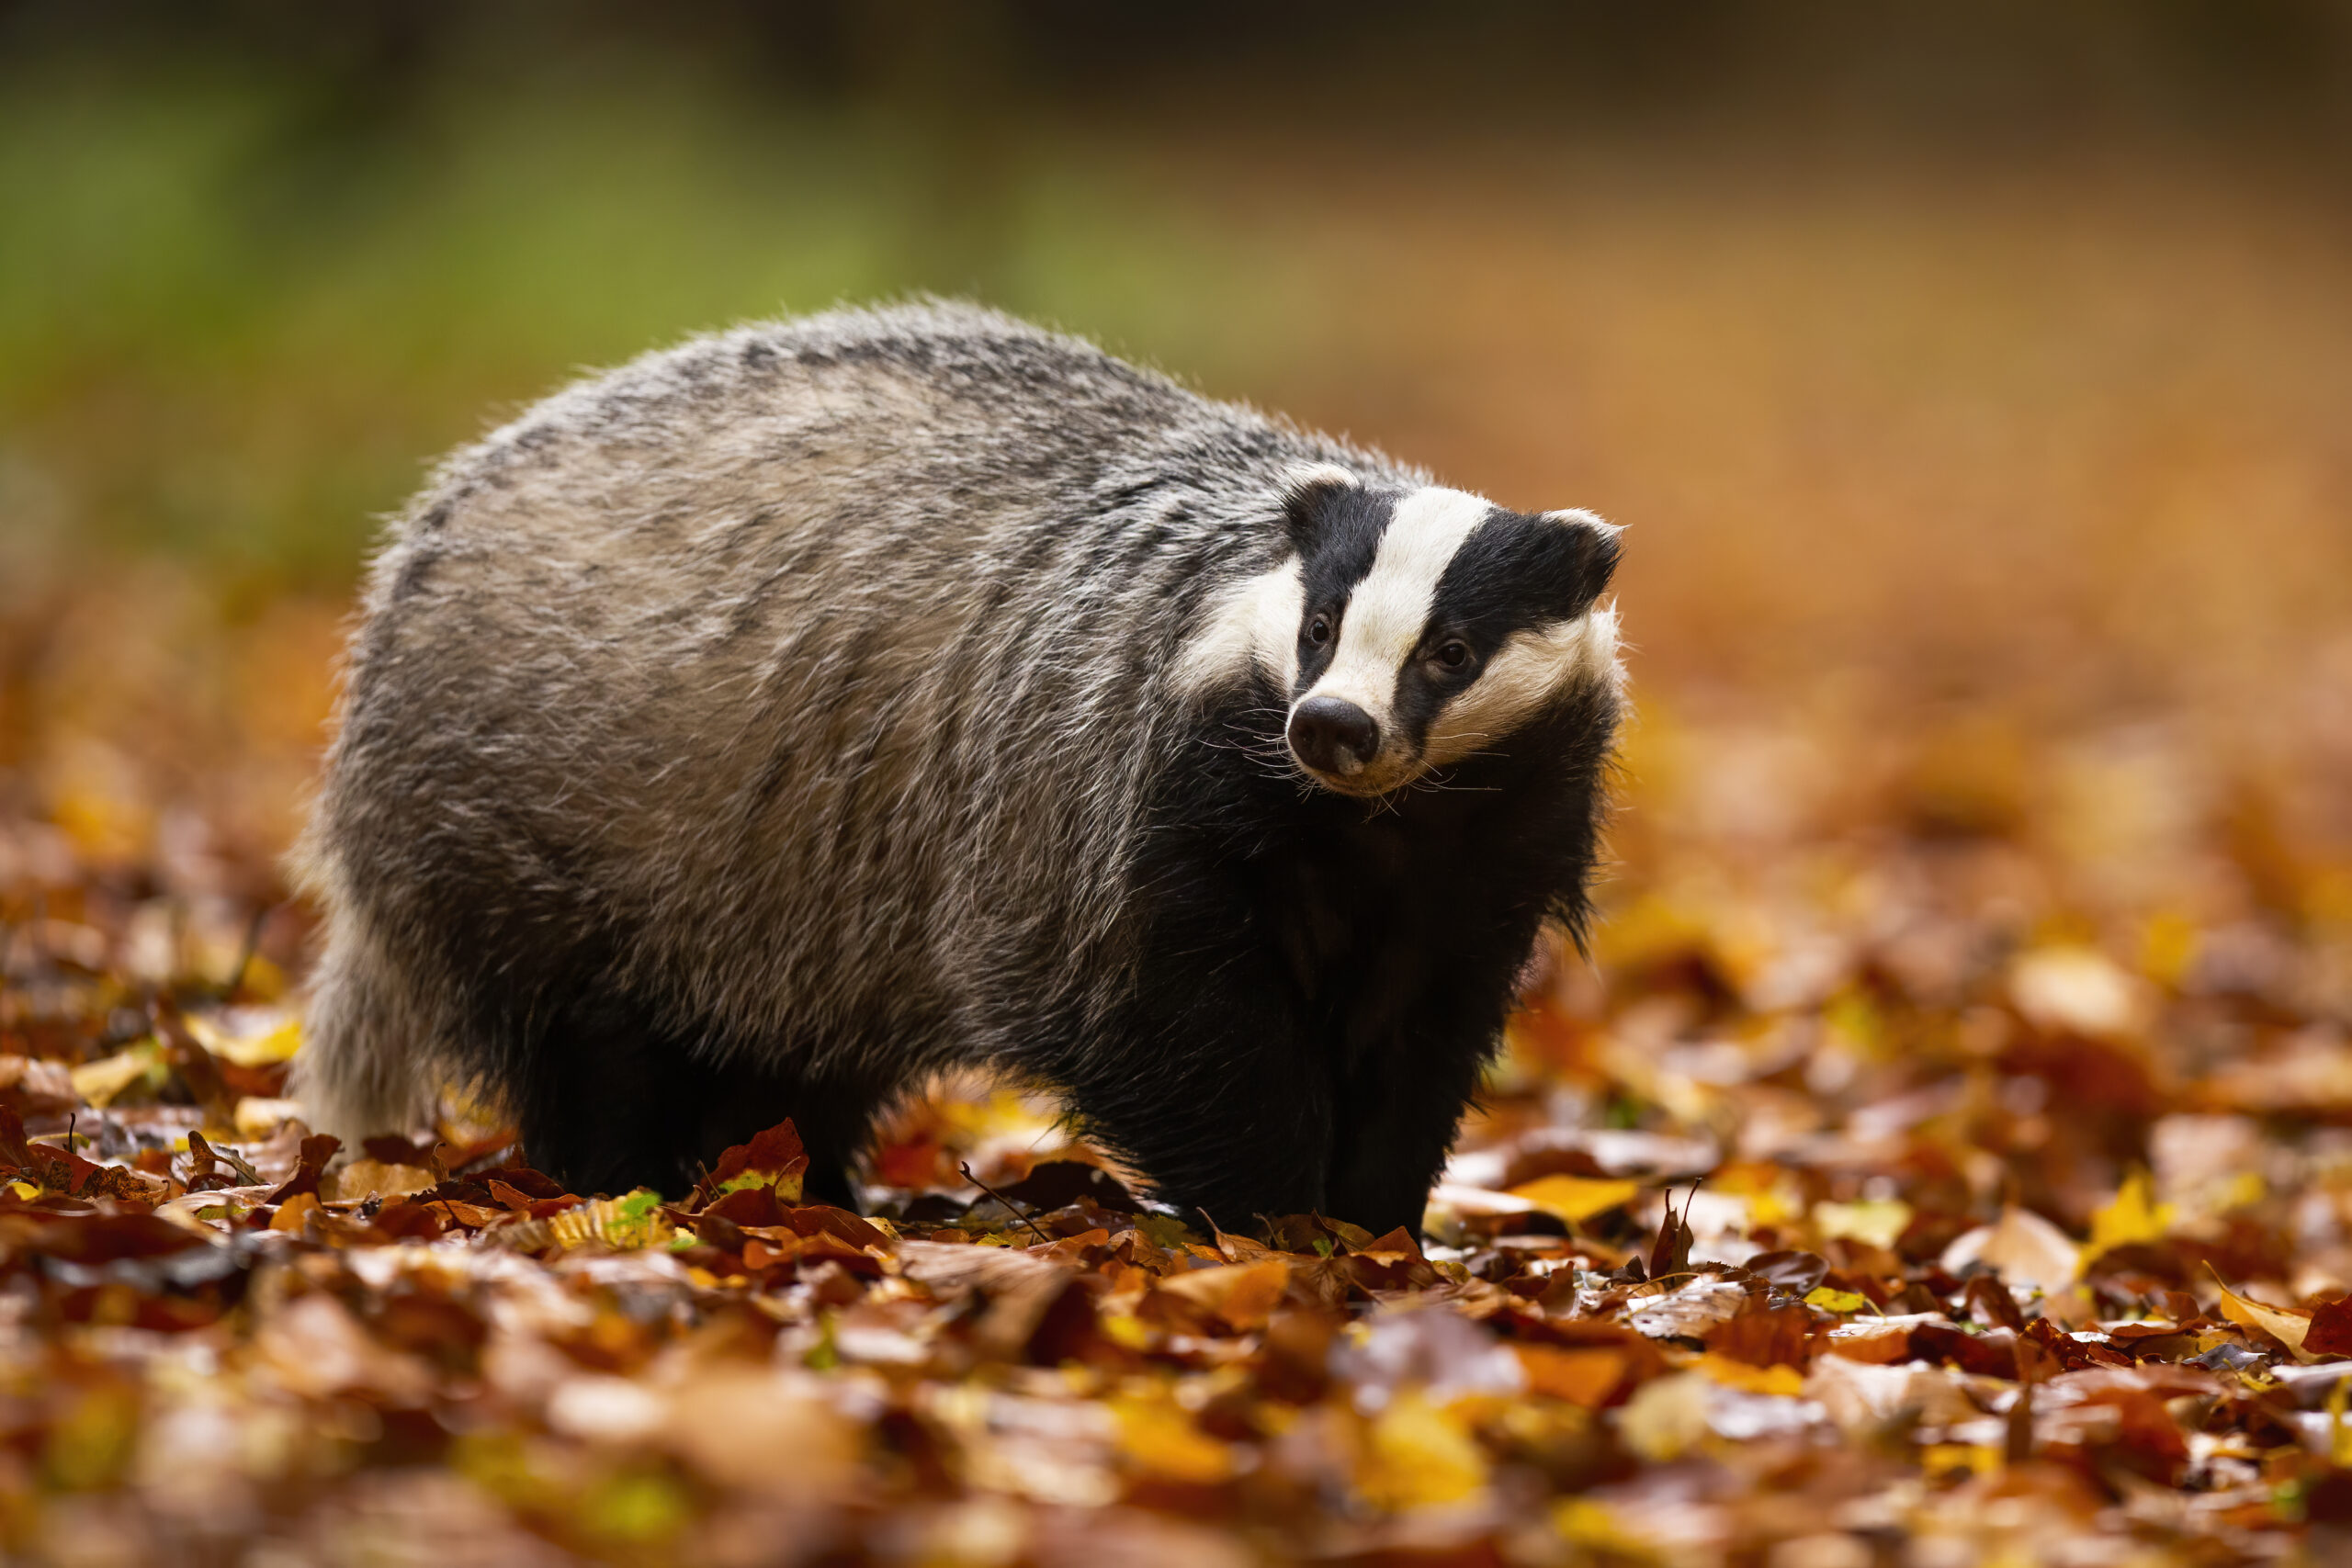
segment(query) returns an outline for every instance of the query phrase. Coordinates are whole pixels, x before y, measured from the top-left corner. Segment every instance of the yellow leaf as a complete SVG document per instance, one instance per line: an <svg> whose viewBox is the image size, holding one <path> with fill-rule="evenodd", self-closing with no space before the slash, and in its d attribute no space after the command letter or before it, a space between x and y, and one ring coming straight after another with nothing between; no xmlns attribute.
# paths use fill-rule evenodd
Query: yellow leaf
<svg viewBox="0 0 2352 1568"><path fill-rule="evenodd" d="M1151 1329L1138 1318L1130 1314L1108 1313L1098 1319L1098 1326L1107 1338L1129 1350L1144 1350L1149 1347L1153 1337Z"/></svg>
<svg viewBox="0 0 2352 1568"><path fill-rule="evenodd" d="M1648 1541L1639 1530L1629 1529L1608 1505L1587 1497L1566 1497L1555 1503L1552 1508L1553 1528L1569 1542L1639 1562L1654 1557Z"/></svg>
<svg viewBox="0 0 2352 1568"><path fill-rule="evenodd" d="M271 1231L301 1235L304 1230L304 1221L308 1213L321 1210L322 1206L316 1195L304 1193L293 1196L279 1206L269 1225Z"/></svg>
<svg viewBox="0 0 2352 1568"><path fill-rule="evenodd" d="M562 1247L579 1247L594 1240L619 1250L632 1250L666 1245L677 1231L660 1212L660 1195L648 1189L639 1189L622 1196L592 1201L555 1215L548 1223L551 1238Z"/></svg>
<svg viewBox="0 0 2352 1568"><path fill-rule="evenodd" d="M1148 1396L1118 1399L1112 1403L1120 1451L1135 1468L1177 1482L1205 1485L1222 1481L1234 1473L1234 1454L1226 1444L1201 1432L1183 1410L1167 1399Z"/></svg>
<svg viewBox="0 0 2352 1568"><path fill-rule="evenodd" d="M1392 1511L1464 1502L1483 1488L1488 1476L1486 1457L1454 1413L1431 1403L1417 1389L1401 1392L1371 1424L1368 1445L1358 1475L1359 1489L1374 1506Z"/></svg>
<svg viewBox="0 0 2352 1568"><path fill-rule="evenodd" d="M2151 918L2142 931L2140 965L2148 976L2166 986L2177 984L2187 972L2199 943L2199 931L2194 920L2177 911L2165 911Z"/></svg>
<svg viewBox="0 0 2352 1568"><path fill-rule="evenodd" d="M1679 1372L1645 1382L1619 1414L1618 1429L1626 1446L1642 1458L1657 1462L1672 1461L1708 1435L1709 1379L1693 1372Z"/></svg>
<svg viewBox="0 0 2352 1568"><path fill-rule="evenodd" d="M2166 1234L2177 1212L2172 1205L2154 1202L2151 1179L2145 1169L2134 1169L2127 1175L2115 1199L2094 1213L2090 1238L2082 1254L2086 1261L2118 1247L2161 1240Z"/></svg>
<svg viewBox="0 0 2352 1568"><path fill-rule="evenodd" d="M188 1031L209 1053L240 1066L254 1068L292 1060L301 1047L302 1038L300 1018L289 1017L265 1031L252 1035L232 1034L201 1015L190 1014L185 1020Z"/></svg>
<svg viewBox="0 0 2352 1568"><path fill-rule="evenodd" d="M168 1080L169 1066L162 1043L149 1038L112 1055L72 1068L70 1076L75 1091L90 1106L103 1108L138 1085L159 1091Z"/></svg>
<svg viewBox="0 0 2352 1568"><path fill-rule="evenodd" d="M1924 1446L1920 1452L1921 1467L1931 1474L1962 1471L1977 1475L1997 1473L2003 1463L2003 1450L1993 1445L1941 1443Z"/></svg>
<svg viewBox="0 0 2352 1568"><path fill-rule="evenodd" d="M1513 1194L1571 1224L1578 1224L1627 1202L1641 1192L1641 1184L1633 1180L1582 1178L1559 1173L1542 1177L1510 1190Z"/></svg>
<svg viewBox="0 0 2352 1568"><path fill-rule="evenodd" d="M1849 1237L1878 1247L1892 1247L1912 1221L1914 1210L1900 1199L1875 1199L1846 1203L1825 1201L1815 1203L1811 1215L1821 1241Z"/></svg>
<svg viewBox="0 0 2352 1568"><path fill-rule="evenodd" d="M2339 1469L2352 1464L2352 1428L2348 1428L2346 1421L2347 1393L2352 1391L2352 1380L2339 1378L2334 1381L2326 1404L2330 1424L2329 1446L2331 1461Z"/></svg>
<svg viewBox="0 0 2352 1568"><path fill-rule="evenodd" d="M1804 1374L1793 1366L1758 1367L1712 1352L1702 1355L1691 1367L1721 1385L1753 1393L1795 1397L1802 1394L1804 1384Z"/></svg>
<svg viewBox="0 0 2352 1568"><path fill-rule="evenodd" d="M2204 1205L2213 1213L2226 1213L2259 1203L2267 1194L2267 1183L2261 1173L2251 1170L2242 1170L2233 1173L2216 1185L2207 1195Z"/></svg>
<svg viewBox="0 0 2352 1568"><path fill-rule="evenodd" d="M1811 1291L1804 1299L1805 1304L1839 1314L1849 1314L1862 1310L1868 1303L1867 1298L1857 1292L1843 1292L1821 1285Z"/></svg>
<svg viewBox="0 0 2352 1568"><path fill-rule="evenodd" d="M2304 1351L2302 1345L2311 1325L2311 1314L2276 1307L2241 1296L2230 1290L2209 1262L2208 1267L2221 1293L2220 1310L2224 1317L2245 1327L2257 1328L2282 1342L2300 1362L2315 1362L2318 1358Z"/></svg>
<svg viewBox="0 0 2352 1568"><path fill-rule="evenodd" d="M641 1471L610 1479L584 1492L579 1516L591 1533L616 1540L642 1543L664 1541L680 1531L694 1517L694 1505L676 1483L658 1472Z"/></svg>

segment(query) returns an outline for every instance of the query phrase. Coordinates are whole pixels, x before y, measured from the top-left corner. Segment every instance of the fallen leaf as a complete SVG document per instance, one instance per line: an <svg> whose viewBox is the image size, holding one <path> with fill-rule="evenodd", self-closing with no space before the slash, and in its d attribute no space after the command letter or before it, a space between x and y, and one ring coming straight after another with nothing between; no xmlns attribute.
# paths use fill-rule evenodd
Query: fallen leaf
<svg viewBox="0 0 2352 1568"><path fill-rule="evenodd" d="M584 1203L555 1215L547 1222L549 1238L559 1247L578 1247L593 1242L625 1251L668 1245L677 1232L662 1213L660 1195L650 1189L639 1189L630 1193Z"/></svg>
<svg viewBox="0 0 2352 1568"><path fill-rule="evenodd" d="M2301 1348L2312 1356L2352 1355L2352 1295L2347 1295L2332 1302L2324 1303L2314 1309Z"/></svg>
<svg viewBox="0 0 2352 1568"><path fill-rule="evenodd" d="M2029 1210L2010 1204L1994 1225L1978 1227L1956 1238L1942 1254L1941 1267L1949 1272L1961 1275L1977 1264L1996 1270L2008 1281L2034 1286L2050 1294L2064 1290L2081 1276L2081 1251L2057 1226Z"/></svg>
<svg viewBox="0 0 2352 1568"><path fill-rule="evenodd" d="M2030 952L2017 960L2010 976L2010 992L2020 1012L2041 1029L2093 1036L2124 1036L2138 1028L2145 1006L2144 987L2100 952L2084 947L2054 947Z"/></svg>
<svg viewBox="0 0 2352 1568"><path fill-rule="evenodd" d="M1637 1287L1628 1298L1626 1322L1637 1331L1652 1337L1695 1337L1702 1336L1711 1326L1736 1316L1745 1309L1750 1297L1747 1287L1736 1280L1703 1274L1696 1277Z"/></svg>
<svg viewBox="0 0 2352 1568"><path fill-rule="evenodd" d="M1513 1346L1530 1391L1593 1409L1607 1404L1623 1382L1630 1369L1629 1358L1619 1350L1601 1348L1563 1349L1543 1345L1522 1343Z"/></svg>
<svg viewBox="0 0 2352 1568"><path fill-rule="evenodd" d="M1485 1454L1459 1418L1416 1390L1408 1390L1390 1402L1370 1423L1365 1451L1355 1476L1358 1491L1374 1506L1390 1512L1462 1505L1485 1488L1489 1472Z"/></svg>
<svg viewBox="0 0 2352 1568"><path fill-rule="evenodd" d="M2176 1216L2173 1205L2155 1202L2152 1179L2146 1170L2136 1168L2127 1175L2115 1198L2094 1213L2090 1239L2082 1251L2085 1263L2109 1250L2124 1246L2163 1240Z"/></svg>
<svg viewBox="0 0 2352 1568"><path fill-rule="evenodd" d="M1151 1475L1187 1484L1208 1485L1225 1481L1236 1472L1237 1461L1232 1448L1202 1433L1187 1413L1162 1394L1129 1396L1112 1401L1111 1407L1118 1430L1118 1451L1129 1466Z"/></svg>
<svg viewBox="0 0 2352 1568"><path fill-rule="evenodd" d="M433 1172L418 1166L389 1165L376 1159L364 1157L350 1162L334 1173L334 1196L339 1199L390 1198L427 1190L437 1185Z"/></svg>
<svg viewBox="0 0 2352 1568"><path fill-rule="evenodd" d="M1711 1380L1697 1371L1680 1371L1644 1384L1617 1414L1618 1434L1630 1450L1651 1462L1665 1463L1678 1459L1708 1436Z"/></svg>
<svg viewBox="0 0 2352 1568"><path fill-rule="evenodd" d="M1254 1263L1201 1269L1166 1278L1158 1288L1163 1292L1190 1301L1210 1312L1236 1332L1263 1327L1283 1298L1291 1273L1287 1262L1278 1256Z"/></svg>
<svg viewBox="0 0 2352 1568"><path fill-rule="evenodd" d="M315 1193L298 1193L279 1205L267 1228L273 1231L300 1235L303 1233L306 1216L321 1212L322 1204Z"/></svg>
<svg viewBox="0 0 2352 1568"><path fill-rule="evenodd" d="M1580 1224L1633 1201L1643 1190L1640 1182L1623 1179L1587 1178L1556 1174L1544 1176L1510 1190L1510 1196L1520 1199L1572 1224Z"/></svg>
<svg viewBox="0 0 2352 1568"><path fill-rule="evenodd" d="M727 1193L752 1187L770 1189L781 1204L797 1204L802 1197L802 1180L808 1162L801 1139L789 1119L758 1134L747 1144L729 1147L689 1201L689 1207L697 1207Z"/></svg>
<svg viewBox="0 0 2352 1568"><path fill-rule="evenodd" d="M2233 1292L2209 1266L2209 1272L2221 1294L2220 1310L2224 1317L2245 1327L2257 1329L2281 1343L2300 1362L2314 1362L2319 1356L2304 1348L2314 1314L2305 1310L2275 1307Z"/></svg>
<svg viewBox="0 0 2352 1568"><path fill-rule="evenodd" d="M1810 1216L1816 1233L1822 1241L1851 1237L1876 1247L1891 1248L1913 1220L1913 1209L1901 1200L1889 1198L1842 1203L1824 1201L1814 1204Z"/></svg>
<svg viewBox="0 0 2352 1568"><path fill-rule="evenodd" d="M165 1047L159 1042L149 1038L113 1055L72 1069L69 1079L74 1092L91 1106L105 1107L135 1087L151 1095L161 1090L169 1080L170 1066Z"/></svg>

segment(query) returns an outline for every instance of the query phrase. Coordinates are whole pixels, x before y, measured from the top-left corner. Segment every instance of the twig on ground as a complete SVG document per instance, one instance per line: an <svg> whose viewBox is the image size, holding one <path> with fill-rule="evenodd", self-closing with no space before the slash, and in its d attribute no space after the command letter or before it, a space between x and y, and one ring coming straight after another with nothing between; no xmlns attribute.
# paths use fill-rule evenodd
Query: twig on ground
<svg viewBox="0 0 2352 1568"><path fill-rule="evenodd" d="M958 1169L967 1179L978 1188L988 1196L996 1200L1009 1210L1042 1241L1050 1245L1052 1240L1020 1206L991 1188L974 1174L967 1162L959 1162Z"/></svg>

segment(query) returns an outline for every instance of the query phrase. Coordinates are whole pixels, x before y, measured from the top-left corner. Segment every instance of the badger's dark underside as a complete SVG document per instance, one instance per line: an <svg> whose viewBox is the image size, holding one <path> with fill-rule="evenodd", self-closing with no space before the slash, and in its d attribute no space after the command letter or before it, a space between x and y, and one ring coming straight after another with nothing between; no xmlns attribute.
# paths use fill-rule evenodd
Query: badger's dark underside
<svg viewBox="0 0 2352 1568"><path fill-rule="evenodd" d="M1594 688L1515 738L1511 756L1475 759L1376 804L1310 789L1277 761L1279 742L1244 715L1281 711L1270 694L1206 721L1193 769L1167 776L1137 868L1138 939L1120 1005L1091 1025L1067 1008L1019 1019L1004 1066L1063 1089L1086 1133L1151 1177L1162 1198L1246 1230L1256 1215L1319 1212L1375 1230L1415 1225L1510 1006L1513 981L1546 917L1578 918L1614 697ZM610 987L591 944L540 952L521 966L568 969L524 1029L508 1013L501 1078L531 1158L577 1190L683 1190L720 1149L789 1114L810 1149L812 1196L849 1203L848 1169L900 1077L808 1077L788 1063L914 1061L920 1053L885 1042L725 1042L662 1022L655 1009Z"/></svg>

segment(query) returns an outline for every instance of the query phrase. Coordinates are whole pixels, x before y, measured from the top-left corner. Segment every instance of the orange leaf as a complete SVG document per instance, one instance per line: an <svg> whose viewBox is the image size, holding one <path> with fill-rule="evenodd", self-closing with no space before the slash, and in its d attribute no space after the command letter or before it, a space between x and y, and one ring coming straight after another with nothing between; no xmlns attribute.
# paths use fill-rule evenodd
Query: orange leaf
<svg viewBox="0 0 2352 1568"><path fill-rule="evenodd" d="M1596 1408L1607 1404L1624 1381L1629 1359L1623 1352L1607 1348L1563 1348L1523 1343L1513 1346L1531 1390L1589 1408Z"/></svg>
<svg viewBox="0 0 2352 1568"><path fill-rule="evenodd" d="M1255 1263L1211 1267L1163 1279L1159 1289L1204 1308L1238 1332L1262 1327L1282 1300L1289 1280L1289 1265L1278 1255Z"/></svg>

